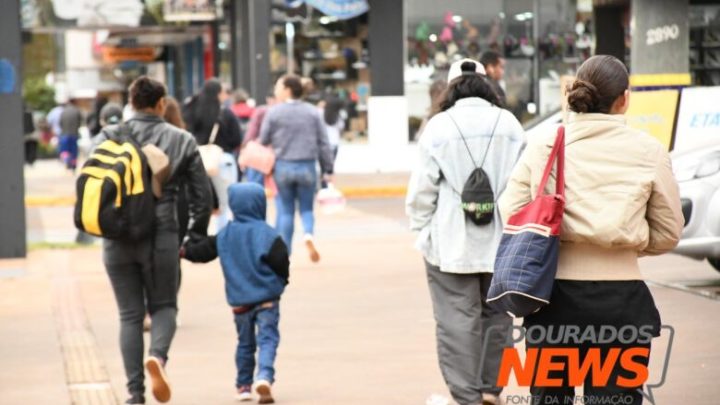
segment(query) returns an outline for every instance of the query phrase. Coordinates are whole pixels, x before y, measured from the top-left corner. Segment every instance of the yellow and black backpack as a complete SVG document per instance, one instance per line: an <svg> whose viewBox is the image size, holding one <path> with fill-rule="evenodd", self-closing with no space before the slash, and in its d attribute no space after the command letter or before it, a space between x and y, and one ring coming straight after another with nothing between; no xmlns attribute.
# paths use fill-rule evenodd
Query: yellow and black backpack
<svg viewBox="0 0 720 405"><path fill-rule="evenodd" d="M139 240L152 235L155 213L155 198L152 191L151 180L152 175L146 157L143 153L140 146L132 136L132 132L129 126L122 124L114 131L104 131L108 138L97 146L83 166L76 182L77 197L74 214L75 225L78 229L93 235L109 239L124 240Z"/></svg>

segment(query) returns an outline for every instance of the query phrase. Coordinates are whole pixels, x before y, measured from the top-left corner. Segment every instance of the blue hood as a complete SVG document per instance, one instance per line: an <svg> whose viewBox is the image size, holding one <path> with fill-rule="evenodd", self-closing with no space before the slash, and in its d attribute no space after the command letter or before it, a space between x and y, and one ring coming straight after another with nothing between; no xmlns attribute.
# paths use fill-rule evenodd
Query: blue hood
<svg viewBox="0 0 720 405"><path fill-rule="evenodd" d="M279 298L285 287L285 283L269 266L264 259L279 236L277 232L265 222L267 204L264 189L255 183L239 183L229 186L229 204L235 218L218 233L217 247L226 283L226 295L228 303L232 306L252 305Z"/></svg>
<svg viewBox="0 0 720 405"><path fill-rule="evenodd" d="M262 187L254 183L237 183L230 186L228 190L229 198L229 205L233 213L235 219L240 222L257 221L266 221L266 213L267 207L265 191Z"/></svg>

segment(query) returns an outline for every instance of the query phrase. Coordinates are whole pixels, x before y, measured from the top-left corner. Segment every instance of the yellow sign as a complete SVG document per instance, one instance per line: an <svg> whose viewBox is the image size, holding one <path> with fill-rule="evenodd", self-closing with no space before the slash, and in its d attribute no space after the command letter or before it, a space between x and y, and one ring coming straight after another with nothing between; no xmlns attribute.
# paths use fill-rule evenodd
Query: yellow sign
<svg viewBox="0 0 720 405"><path fill-rule="evenodd" d="M669 151L671 145L673 128L674 124L679 94L679 90L660 90L652 91L632 92L630 96L630 105L626 115L628 125L639 130L646 132L659 140Z"/></svg>

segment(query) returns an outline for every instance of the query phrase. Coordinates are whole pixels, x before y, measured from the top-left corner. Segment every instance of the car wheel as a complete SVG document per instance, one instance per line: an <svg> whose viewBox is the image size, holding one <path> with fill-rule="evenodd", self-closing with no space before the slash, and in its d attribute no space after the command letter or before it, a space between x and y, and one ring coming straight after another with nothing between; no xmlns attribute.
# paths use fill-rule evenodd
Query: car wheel
<svg viewBox="0 0 720 405"><path fill-rule="evenodd" d="M712 266L715 270L720 271L720 258L707 258L708 261Z"/></svg>

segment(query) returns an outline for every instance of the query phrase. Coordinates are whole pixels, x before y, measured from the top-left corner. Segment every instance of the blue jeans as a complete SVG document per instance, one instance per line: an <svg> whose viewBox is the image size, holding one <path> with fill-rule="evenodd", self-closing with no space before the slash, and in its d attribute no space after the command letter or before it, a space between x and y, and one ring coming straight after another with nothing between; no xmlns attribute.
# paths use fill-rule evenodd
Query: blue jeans
<svg viewBox="0 0 720 405"><path fill-rule="evenodd" d="M61 159L68 169L75 169L77 164L78 152L78 141L79 135L71 134L64 134L59 137L59 143L58 148Z"/></svg>
<svg viewBox="0 0 720 405"><path fill-rule="evenodd" d="M274 178L278 188L278 194L280 205L276 227L288 248L288 253L291 253L292 240L294 229L294 219L296 208L296 200L298 203L303 227L306 234L314 235L314 217L313 208L317 182L316 162L312 160L307 161L277 161L274 170Z"/></svg>
<svg viewBox="0 0 720 405"><path fill-rule="evenodd" d="M274 364L280 339L278 326L279 322L279 301L273 301L267 304L260 304L249 311L241 314L235 314L235 320L238 336L238 343L236 351L236 362L237 372L236 387L253 384L253 374L255 367L255 353L258 348L258 370L255 381L266 380L272 384L274 380L275 371Z"/></svg>
<svg viewBox="0 0 720 405"><path fill-rule="evenodd" d="M246 181L248 182L255 183L263 187L264 187L264 174L261 172L255 169L248 167L245 170L244 176Z"/></svg>

